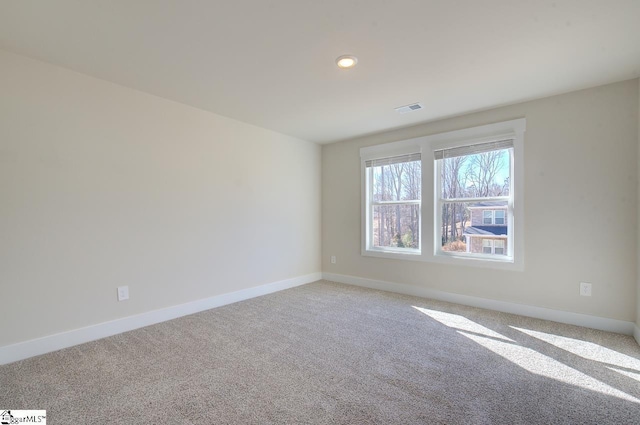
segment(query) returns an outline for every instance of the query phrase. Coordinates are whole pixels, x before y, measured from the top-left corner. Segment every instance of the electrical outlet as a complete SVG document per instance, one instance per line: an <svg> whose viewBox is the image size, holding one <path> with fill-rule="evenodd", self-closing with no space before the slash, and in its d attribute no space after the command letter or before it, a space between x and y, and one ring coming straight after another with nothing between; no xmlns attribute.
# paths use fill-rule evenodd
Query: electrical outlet
<svg viewBox="0 0 640 425"><path fill-rule="evenodd" d="M129 290L128 286L121 286L117 288L117 291L118 301L122 301L130 299L129 298Z"/></svg>
<svg viewBox="0 0 640 425"><path fill-rule="evenodd" d="M592 283L582 282L580 284L580 295L583 296L591 296L592 294Z"/></svg>
<svg viewBox="0 0 640 425"><path fill-rule="evenodd" d="M331 264L336 264L337 260L336 262L336 256L331 256L330 260Z"/></svg>

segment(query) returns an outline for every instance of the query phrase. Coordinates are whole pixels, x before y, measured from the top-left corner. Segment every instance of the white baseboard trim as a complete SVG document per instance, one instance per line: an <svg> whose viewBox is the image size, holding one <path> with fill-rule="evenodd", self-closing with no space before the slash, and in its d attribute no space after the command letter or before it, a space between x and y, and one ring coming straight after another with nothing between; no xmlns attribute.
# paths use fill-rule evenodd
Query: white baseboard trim
<svg viewBox="0 0 640 425"><path fill-rule="evenodd" d="M353 285L374 289L433 299L525 316L596 329L629 335L635 335L636 340L640 343L640 330L631 322L576 313L508 302L452 293L404 284L331 273L321 273L324 280Z"/></svg>
<svg viewBox="0 0 640 425"><path fill-rule="evenodd" d="M635 325L634 326L634 330L633 335L637 343L640 345L640 328L637 324Z"/></svg>
<svg viewBox="0 0 640 425"><path fill-rule="evenodd" d="M6 364L80 344L177 318L221 306L276 292L316 281L322 279L322 274L318 272L237 291L147 312L73 330L55 334L2 347L0 347L0 365Z"/></svg>

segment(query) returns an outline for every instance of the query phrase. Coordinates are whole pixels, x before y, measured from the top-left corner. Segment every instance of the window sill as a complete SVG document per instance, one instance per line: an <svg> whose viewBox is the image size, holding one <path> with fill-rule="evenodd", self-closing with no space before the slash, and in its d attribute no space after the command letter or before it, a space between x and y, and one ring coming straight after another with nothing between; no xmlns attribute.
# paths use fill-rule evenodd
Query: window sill
<svg viewBox="0 0 640 425"><path fill-rule="evenodd" d="M364 249L362 252L362 256L367 256L372 257L394 259L416 261L422 261L422 254L419 250L402 252L391 250L381 250Z"/></svg>
<svg viewBox="0 0 640 425"><path fill-rule="evenodd" d="M403 252L379 250L368 250L364 249L361 254L365 257L370 257L390 259L410 261L419 261L429 263L433 263L444 264L467 267L484 268L497 270L516 271L524 271L524 263L515 261L513 257L497 258L483 258L460 255L439 253L437 254L424 254L417 251L411 252Z"/></svg>
<svg viewBox="0 0 640 425"><path fill-rule="evenodd" d="M444 253L438 253L433 255L431 261L440 263L464 266L497 269L503 270L522 271L524 270L524 265L515 261L513 257L493 258L493 256L482 257Z"/></svg>

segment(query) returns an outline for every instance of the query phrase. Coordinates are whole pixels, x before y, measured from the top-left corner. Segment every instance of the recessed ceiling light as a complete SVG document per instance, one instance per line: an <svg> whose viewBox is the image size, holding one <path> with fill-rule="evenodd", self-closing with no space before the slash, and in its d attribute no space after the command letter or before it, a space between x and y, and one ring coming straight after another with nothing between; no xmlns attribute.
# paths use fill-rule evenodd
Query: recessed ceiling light
<svg viewBox="0 0 640 425"><path fill-rule="evenodd" d="M336 63L338 67L344 69L348 69L354 67L357 63L357 59L355 56L349 55L342 55L336 59Z"/></svg>

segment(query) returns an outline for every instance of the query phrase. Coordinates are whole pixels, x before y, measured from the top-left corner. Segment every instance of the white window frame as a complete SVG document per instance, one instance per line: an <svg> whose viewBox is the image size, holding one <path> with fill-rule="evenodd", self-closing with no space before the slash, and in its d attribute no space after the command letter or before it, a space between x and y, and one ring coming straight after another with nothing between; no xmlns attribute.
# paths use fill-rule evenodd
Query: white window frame
<svg viewBox="0 0 640 425"><path fill-rule="evenodd" d="M398 205L417 205L418 209L419 229L422 227L421 218L421 199L415 200L387 201L373 201L374 195L373 187L370 183L372 182L374 167L366 167L365 163L365 175L367 190L366 196L368 209L367 216L367 220L373 220L375 206ZM374 239L372 221L367 226L367 233L366 238L368 250L386 253L397 253L403 255L419 255L421 251L421 246L422 242L419 238L419 246L417 249L411 248L403 248L384 246L375 246L373 243ZM375 159L391 158L404 155L402 154L396 154ZM421 152L407 152L406 155L419 153Z"/></svg>
<svg viewBox="0 0 640 425"><path fill-rule="evenodd" d="M417 204L420 211L419 218L420 237L418 249L389 247L377 247L373 245L373 210L375 205L384 204L373 201L373 188L371 184L373 170L372 167L366 168L366 161L388 158L419 153L422 154L420 145L406 141L392 146L383 145L371 147L367 150L365 156L361 151L362 183L363 190L362 199L362 205L364 209L362 213L363 227L362 249L363 255L374 256L388 258L417 258L421 256L423 244L422 238L423 234L422 230L423 226L422 219L422 201L425 190L422 190L420 201L401 201L402 204ZM424 158L420 158L423 165L424 163Z"/></svg>
<svg viewBox="0 0 640 425"><path fill-rule="evenodd" d="M431 262L458 265L513 270L524 270L524 135L526 128L526 118L513 120L373 146L360 148L361 164L361 252L363 256ZM440 248L438 221L437 181L439 175L433 153L437 150L497 140L501 138L511 138L514 142L510 160L511 194L507 207L511 214L505 212L505 220L509 230L507 245L508 255L498 257L494 256L452 252L443 252ZM422 171L422 187L420 212L420 249L414 250L372 249L372 238L369 230L372 226L370 208L371 195L368 191L367 174L365 161L421 152Z"/></svg>
<svg viewBox="0 0 640 425"><path fill-rule="evenodd" d="M498 225L506 225L507 220L506 222L507 216L506 211L501 209L502 210L494 210L492 211L493 217L493 223L491 224ZM499 224L498 222L497 224L497 218L496 214L497 212L501 212L503 213L503 217L502 218L503 222Z"/></svg>

